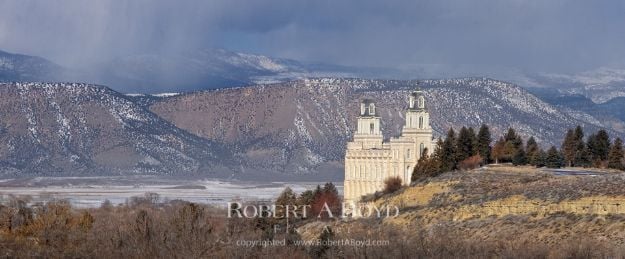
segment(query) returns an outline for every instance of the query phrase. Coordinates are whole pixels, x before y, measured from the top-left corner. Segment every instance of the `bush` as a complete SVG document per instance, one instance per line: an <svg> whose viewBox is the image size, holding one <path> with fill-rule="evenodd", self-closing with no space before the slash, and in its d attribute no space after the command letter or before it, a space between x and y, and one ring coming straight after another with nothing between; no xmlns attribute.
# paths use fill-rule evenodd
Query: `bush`
<svg viewBox="0 0 625 259"><path fill-rule="evenodd" d="M458 164L458 168L461 170L469 170L477 168L483 163L483 158L479 155L474 155L462 161Z"/></svg>
<svg viewBox="0 0 625 259"><path fill-rule="evenodd" d="M385 194L392 193L400 189L402 185L402 180L400 177L396 176L394 177L389 177L384 180L384 186L385 184L384 191L383 191Z"/></svg>

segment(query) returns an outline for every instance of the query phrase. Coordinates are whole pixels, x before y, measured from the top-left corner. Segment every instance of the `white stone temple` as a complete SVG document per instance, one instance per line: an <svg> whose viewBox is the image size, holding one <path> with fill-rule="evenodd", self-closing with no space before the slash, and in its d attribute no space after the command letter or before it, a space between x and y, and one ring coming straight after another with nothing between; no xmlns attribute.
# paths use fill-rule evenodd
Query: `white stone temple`
<svg viewBox="0 0 625 259"><path fill-rule="evenodd" d="M360 112L357 121L357 130L354 135L353 141L348 143L345 158L344 198L345 202L358 202L363 195L371 194L384 188L384 179L393 176L400 176L404 185L410 184L412 172L423 152L427 148L431 154L435 144L433 138L429 115L423 92L418 90L409 95L409 105L405 115L405 123L399 137L391 138L389 142L383 142L383 135L381 129L381 122L375 101L366 99L361 101Z"/></svg>

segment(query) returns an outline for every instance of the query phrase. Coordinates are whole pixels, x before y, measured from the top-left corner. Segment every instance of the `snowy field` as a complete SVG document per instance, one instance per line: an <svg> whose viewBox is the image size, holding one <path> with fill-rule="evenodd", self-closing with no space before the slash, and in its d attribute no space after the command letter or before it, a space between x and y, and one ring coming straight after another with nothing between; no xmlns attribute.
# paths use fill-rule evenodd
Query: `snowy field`
<svg viewBox="0 0 625 259"><path fill-rule="evenodd" d="M320 182L285 182L263 183L215 180L182 180L149 176L136 176L132 177L41 177L22 179L0 179L0 202L6 202L13 196L29 196L32 203L43 202L54 199L67 199L74 207L98 207L107 199L113 204L125 203L127 199L136 196L142 196L146 193L156 193L164 200L173 200L178 199L193 202L224 206L229 201L270 201L276 198L283 189L288 186L298 193L310 189L314 189L317 184L324 185ZM336 182L338 191L342 193L342 185Z"/></svg>

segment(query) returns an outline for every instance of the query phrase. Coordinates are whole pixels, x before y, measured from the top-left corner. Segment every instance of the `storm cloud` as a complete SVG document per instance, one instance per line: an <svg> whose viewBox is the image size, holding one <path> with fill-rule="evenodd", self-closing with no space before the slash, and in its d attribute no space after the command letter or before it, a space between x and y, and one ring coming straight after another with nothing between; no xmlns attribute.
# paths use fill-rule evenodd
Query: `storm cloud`
<svg viewBox="0 0 625 259"><path fill-rule="evenodd" d="M69 0L49 1L5 0L0 2L0 50L43 56L66 66L78 66L91 64L122 56L149 53L162 54L215 47L279 57L346 65L403 68L422 64L497 67L508 67L532 71L574 72L602 66L622 65L625 58L625 4L621 1L510 0L456 1L369 1L355 0L341 1L319 0L304 1L286 0L246 1L238 0L186 1L122 0L73 1Z"/></svg>

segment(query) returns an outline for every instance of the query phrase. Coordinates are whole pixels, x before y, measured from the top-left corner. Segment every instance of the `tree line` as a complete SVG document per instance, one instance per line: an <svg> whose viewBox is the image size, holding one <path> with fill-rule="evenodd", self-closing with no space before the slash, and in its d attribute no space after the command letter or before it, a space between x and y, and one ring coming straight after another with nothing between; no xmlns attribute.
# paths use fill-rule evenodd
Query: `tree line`
<svg viewBox="0 0 625 259"><path fill-rule="evenodd" d="M276 200L275 204L285 208L286 206L303 208L303 206L307 206L309 208L308 217L315 217L328 218L331 212L334 217L341 214L341 198L336 187L333 183L329 182L322 187L319 185L313 190L307 190L303 192L298 196L290 187L286 187L278 197ZM282 211L282 209L277 209L276 214L282 217L287 217L286 212ZM327 209L323 207L327 205ZM328 208L330 212L326 211Z"/></svg>
<svg viewBox="0 0 625 259"><path fill-rule="evenodd" d="M445 139L439 138L435 148L431 155L427 149L419 160L413 172L412 181L434 176L447 171L472 169L482 165L493 163L511 163L515 165L530 165L538 167L559 168L564 166L591 167L625 170L623 143L621 139L617 138L612 142L608 133L602 129L585 138L581 126L568 130L561 147L552 146L545 151L532 135L525 142L515 129L511 128L493 144L490 130L487 124L483 124L477 132L471 127L462 127L457 134L452 127L447 133Z"/></svg>

